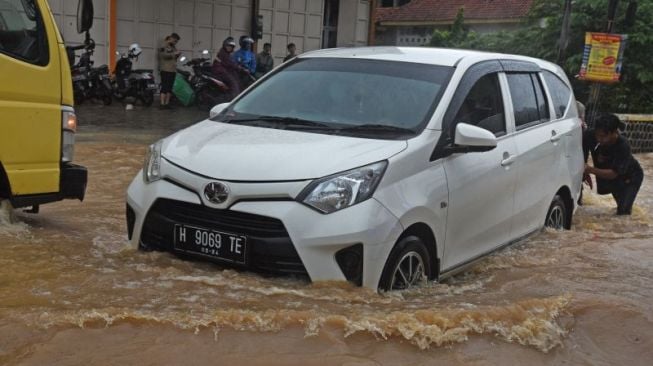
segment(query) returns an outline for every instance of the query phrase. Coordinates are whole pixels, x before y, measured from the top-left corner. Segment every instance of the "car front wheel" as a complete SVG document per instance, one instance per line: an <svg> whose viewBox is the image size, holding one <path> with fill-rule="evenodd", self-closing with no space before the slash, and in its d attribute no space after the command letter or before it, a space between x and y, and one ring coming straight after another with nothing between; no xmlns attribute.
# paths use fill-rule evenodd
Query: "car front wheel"
<svg viewBox="0 0 653 366"><path fill-rule="evenodd" d="M422 285L427 281L431 274L430 257L425 245L421 239L415 236L407 236L399 241L392 250L383 271L379 285L379 289L385 291L405 290Z"/></svg>

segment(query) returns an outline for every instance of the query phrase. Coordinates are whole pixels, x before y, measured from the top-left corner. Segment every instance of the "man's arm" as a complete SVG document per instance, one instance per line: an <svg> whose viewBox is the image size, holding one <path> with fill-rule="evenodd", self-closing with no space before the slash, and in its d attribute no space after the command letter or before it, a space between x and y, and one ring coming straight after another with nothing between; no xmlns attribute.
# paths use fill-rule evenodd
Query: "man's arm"
<svg viewBox="0 0 653 366"><path fill-rule="evenodd" d="M600 178L608 180L613 180L617 178L618 174L615 170L611 169L601 169L586 165L585 168L585 173L592 174L593 174L599 178Z"/></svg>

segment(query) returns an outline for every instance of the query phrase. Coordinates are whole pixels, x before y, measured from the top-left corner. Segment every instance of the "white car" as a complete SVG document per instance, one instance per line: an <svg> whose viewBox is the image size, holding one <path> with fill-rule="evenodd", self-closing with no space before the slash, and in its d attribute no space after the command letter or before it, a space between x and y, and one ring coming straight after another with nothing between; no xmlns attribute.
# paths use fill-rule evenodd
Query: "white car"
<svg viewBox="0 0 653 366"><path fill-rule="evenodd" d="M431 279L438 280L457 272L477 259L546 227L569 228L580 192L584 164L581 145L581 122L577 114L575 99L563 70L549 62L520 56L447 49L372 47L324 50L306 53L278 68L229 103L214 107L209 118L151 145L143 169L129 186L127 201L128 234L133 245L143 249L164 250L191 257L199 257L238 268L285 273L307 274L312 281L345 280L374 289L399 291Z"/></svg>

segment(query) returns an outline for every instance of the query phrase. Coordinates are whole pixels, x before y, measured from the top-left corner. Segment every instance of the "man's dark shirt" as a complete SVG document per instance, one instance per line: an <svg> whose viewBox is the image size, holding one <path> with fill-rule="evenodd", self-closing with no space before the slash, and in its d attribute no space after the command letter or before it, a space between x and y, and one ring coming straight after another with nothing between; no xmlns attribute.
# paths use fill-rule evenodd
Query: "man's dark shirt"
<svg viewBox="0 0 653 366"><path fill-rule="evenodd" d="M594 131L590 130L585 132L583 140L583 151L586 162L590 153L594 163L594 167L600 169L610 169L615 171L619 176L612 180L603 179L598 177L596 178L597 184L597 193L604 194L612 193L616 187L628 181L632 175L638 172L643 172L640 165L631 153L630 147L626 139L620 136L614 144L610 145L599 145L596 139Z"/></svg>

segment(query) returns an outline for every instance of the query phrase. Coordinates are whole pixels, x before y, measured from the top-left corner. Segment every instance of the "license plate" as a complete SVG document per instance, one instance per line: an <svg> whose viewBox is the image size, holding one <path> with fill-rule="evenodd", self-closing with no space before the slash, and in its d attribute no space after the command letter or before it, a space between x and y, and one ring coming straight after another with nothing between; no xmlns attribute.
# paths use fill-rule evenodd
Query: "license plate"
<svg viewBox="0 0 653 366"><path fill-rule="evenodd" d="M157 89L157 85L155 84L149 84L148 86L147 84L147 89L151 89L152 90Z"/></svg>
<svg viewBox="0 0 653 366"><path fill-rule="evenodd" d="M185 225L175 225L174 234L174 247L176 250L192 254L197 254L208 257L234 263L245 264L247 243L246 237L242 235L226 233L204 228Z"/></svg>

